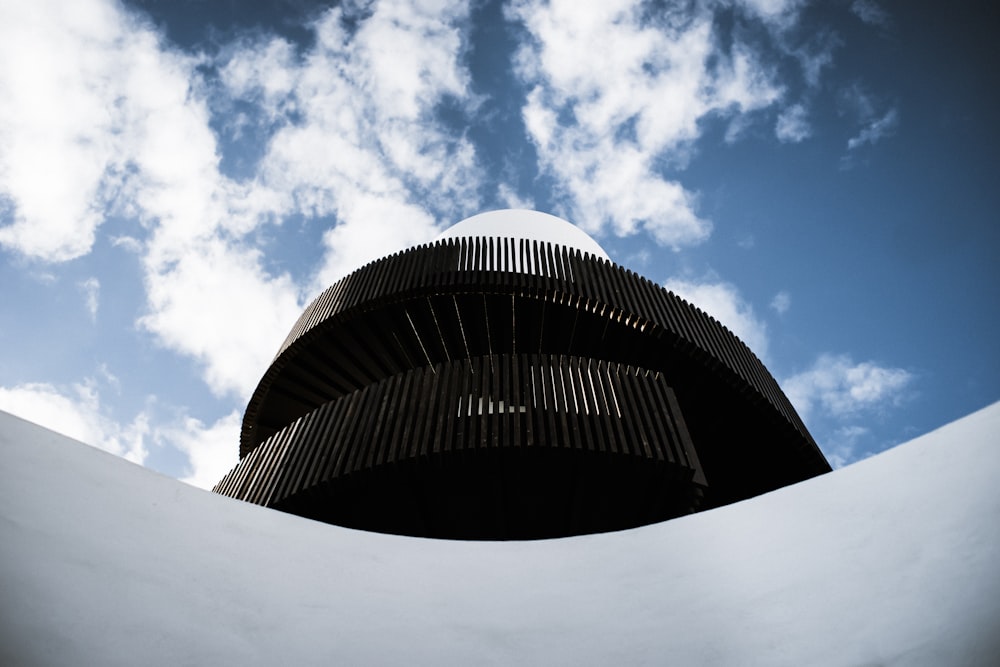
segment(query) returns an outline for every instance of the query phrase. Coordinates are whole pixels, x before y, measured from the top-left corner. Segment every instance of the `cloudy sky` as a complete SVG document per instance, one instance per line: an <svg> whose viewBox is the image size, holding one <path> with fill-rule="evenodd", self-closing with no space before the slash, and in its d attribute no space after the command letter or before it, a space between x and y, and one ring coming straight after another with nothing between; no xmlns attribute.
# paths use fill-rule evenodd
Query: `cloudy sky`
<svg viewBox="0 0 1000 667"><path fill-rule="evenodd" d="M987 2L940 3L778 0L604 2L510 0L363 2L155 0L0 1L0 408L198 485L211 486L236 460L241 412L258 379L303 307L327 285L373 258L431 239L445 227L476 212L503 207L531 207L570 219L594 236L616 261L685 296L726 323L766 362L835 466L844 465L899 443L1000 399L1000 181L997 118L997 11Z"/></svg>

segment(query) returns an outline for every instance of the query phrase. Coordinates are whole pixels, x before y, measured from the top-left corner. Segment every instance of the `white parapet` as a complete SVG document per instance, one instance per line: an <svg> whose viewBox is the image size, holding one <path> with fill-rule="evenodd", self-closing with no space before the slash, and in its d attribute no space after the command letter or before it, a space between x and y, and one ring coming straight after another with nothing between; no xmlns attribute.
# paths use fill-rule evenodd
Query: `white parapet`
<svg viewBox="0 0 1000 667"><path fill-rule="evenodd" d="M642 528L580 537L522 542L467 542L382 535L328 525L206 493L0 412L0 665L506 664L857 665L988 665L1000 655L1000 527L996 472L1000 463L1000 407L998 403L905 445L827 475L726 507Z"/></svg>

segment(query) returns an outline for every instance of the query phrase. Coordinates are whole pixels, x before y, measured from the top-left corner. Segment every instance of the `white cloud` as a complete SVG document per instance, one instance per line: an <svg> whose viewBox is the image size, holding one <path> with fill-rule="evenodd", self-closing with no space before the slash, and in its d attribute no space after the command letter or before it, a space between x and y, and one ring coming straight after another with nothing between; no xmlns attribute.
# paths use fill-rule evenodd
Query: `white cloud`
<svg viewBox="0 0 1000 667"><path fill-rule="evenodd" d="M262 270L260 252L250 249L240 249L215 239L191 245L187 254L165 264L150 267L147 289L150 312L140 319L141 326L154 334L161 343L197 359L205 369L204 380L216 395L232 394L241 398L248 398L262 373L301 312L296 289L287 275L269 279Z"/></svg>
<svg viewBox="0 0 1000 667"><path fill-rule="evenodd" d="M143 48L125 29L116 8L99 0L82 0L72 3L41 0L27 3L10 2L0 4L0 97L5 101L0 107L0 193L13 204L12 220L0 220L0 244L45 261L65 261L89 252L106 204L114 197L114 187L106 187L108 175L121 167L121 137L114 132L124 122L122 107L124 96L120 75Z"/></svg>
<svg viewBox="0 0 1000 667"><path fill-rule="evenodd" d="M262 267L262 256L259 250L219 237L179 243L174 248L170 241L157 234L145 261L147 312L138 322L141 329L150 332L162 346L198 360L203 370L203 379L216 396L231 395L246 399L282 341L301 312L300 290L287 275L272 276Z"/></svg>
<svg viewBox="0 0 1000 667"><path fill-rule="evenodd" d="M346 221L326 231L323 238L327 251L323 266L318 272L312 290L318 292L353 270L394 251L431 240L437 232L434 219L429 213L418 205L392 199L368 195L362 195L342 202Z"/></svg>
<svg viewBox="0 0 1000 667"><path fill-rule="evenodd" d="M313 24L317 44L302 56L280 38L241 44L229 52L221 74L227 93L255 105L267 126L276 125L254 181L237 184L219 175L216 141L209 129L206 104L183 96L189 79L162 75L149 78L174 91L164 109L179 136L148 148L143 174L155 172L160 177L137 180L136 200L142 212L160 222L147 246L146 264L149 311L140 324L168 347L200 360L206 381L214 393L247 396L301 310L301 302L360 265L396 250L431 239L438 229L433 210L449 213L475 207L478 172L471 144L436 120L436 107L445 99L467 97L468 75L461 65L461 25L468 8L457 2L436 7L399 4L380 5L350 33L343 25L344 9L330 9ZM263 268L263 256L249 235L262 221L294 213L337 222L322 235L324 254L310 285L296 285L288 275L272 275ZM188 147L180 156L160 150L178 142Z"/></svg>
<svg viewBox="0 0 1000 667"><path fill-rule="evenodd" d="M791 53L798 59L806 84L811 88L816 88L820 85L824 69L833 65L835 50L843 45L841 38L834 32L822 29Z"/></svg>
<svg viewBox="0 0 1000 667"><path fill-rule="evenodd" d="M742 5L752 15L754 15L775 27L781 29L788 27L795 21L797 10L804 4L805 0L738 0L733 4Z"/></svg>
<svg viewBox="0 0 1000 667"><path fill-rule="evenodd" d="M0 188L14 203L14 221L0 230L0 243L47 262L62 261L88 253L109 207L146 227L145 242L130 236L129 247L143 254L150 311L142 322L148 331L177 351L203 361L207 380L215 391L249 392L247 376L269 359L252 340L271 341L276 319L286 326L289 311L298 307L297 291L284 277L273 278L261 269L257 256L244 250L238 239L256 226L263 196L225 178L219 173L217 148L196 60L163 47L154 31L115 3L83 0L69 7L62 2L5 3L0 12L0 88L6 103L0 107ZM99 283L93 278L82 284L91 315L96 317ZM261 311L250 307L250 292L259 294ZM196 270L213 264L217 272Z"/></svg>
<svg viewBox="0 0 1000 667"><path fill-rule="evenodd" d="M128 85L130 129L127 147L134 170L124 185L133 211L152 230L142 247L148 310L139 325L167 347L201 362L205 381L215 394L229 393L245 398L300 311L299 290L287 276L273 276L263 268L261 253L248 245L248 234L262 223L261 213L271 205L270 193L228 180L219 172L217 140L209 126L210 115L192 63L159 48L151 35L145 35L146 56L130 68Z"/></svg>
<svg viewBox="0 0 1000 667"><path fill-rule="evenodd" d="M877 101L874 96L870 93L860 83L856 82L846 87L839 92L838 100L842 112L853 116L861 121L868 121L875 117Z"/></svg>
<svg viewBox="0 0 1000 667"><path fill-rule="evenodd" d="M216 393L246 397L300 311L299 288L285 275L272 276L263 266L261 251L251 246L248 235L264 221L260 214L272 207L272 193L229 181L219 172L216 140L209 127L209 115L205 101L191 94L193 72L180 67L162 52L155 52L138 72L132 94L143 103L137 113L143 132L137 132L132 150L137 171L128 184L137 213L153 230L143 247L148 312L138 322L162 344L201 363L207 385Z"/></svg>
<svg viewBox="0 0 1000 667"><path fill-rule="evenodd" d="M835 470L859 459L857 448L859 440L871 433L868 428L857 425L851 425L838 428L822 443L822 449L828 461Z"/></svg>
<svg viewBox="0 0 1000 667"><path fill-rule="evenodd" d="M437 220L416 200L448 213L476 206L477 173L472 145L435 120L436 107L446 98L467 98L460 25L469 9L461 3L421 6L404 3L381 5L350 36L340 24L341 9L330 10L315 23L317 46L301 60L280 39L231 51L224 75L229 91L247 95L279 126L256 178L237 183L219 172L219 150L197 60L167 48L149 27L114 3L91 0L72 4L40 2L0 9L0 88L6 101L0 111L0 194L10 199L13 218L0 231L0 243L45 261L62 261L88 253L109 206L142 226L117 238L142 257L149 307L139 324L166 347L199 360L212 391L245 396L300 310L302 293L316 291L317 285L302 286L265 270L254 230L291 212L318 217L337 215L340 224L323 235L326 253L316 278L320 287L366 261L434 236ZM95 309L96 283L85 287Z"/></svg>
<svg viewBox="0 0 1000 667"><path fill-rule="evenodd" d="M826 354L819 357L811 368L789 378L782 383L783 389L804 421L817 410L827 416L838 418L848 417L869 410L877 410L901 401L907 388L914 379L912 374L904 369L881 366L871 361L856 363L847 355L832 355Z"/></svg>
<svg viewBox="0 0 1000 667"><path fill-rule="evenodd" d="M98 375L105 385L113 389L116 394L121 394L121 383L119 379L110 369L106 363L99 364L97 369Z"/></svg>
<svg viewBox="0 0 1000 667"><path fill-rule="evenodd" d="M477 209L480 174L471 142L437 118L438 106L449 100L460 105L471 105L468 73L463 64L463 27L468 18L468 5L460 2L433 3L382 3L350 33L342 24L348 9L334 8L315 21L316 46L299 58L288 44L276 38L264 44L248 44L232 53L222 75L231 94L259 105L269 123L278 118L281 126L271 137L267 153L261 161L260 183L273 194L277 207L311 216L335 216L338 224L324 235L326 254L313 291L372 259L434 237L439 215L450 223Z"/></svg>
<svg viewBox="0 0 1000 667"><path fill-rule="evenodd" d="M84 295L86 308L92 322L96 320L99 305L100 283L98 279L93 276L77 284Z"/></svg>
<svg viewBox="0 0 1000 667"><path fill-rule="evenodd" d="M898 114L896 108L891 108L880 116L871 120L860 130L859 134L849 139L848 144L848 149L852 150L862 146L867 143L874 144L893 133L898 123Z"/></svg>
<svg viewBox="0 0 1000 667"><path fill-rule="evenodd" d="M874 0L855 0L851 6L851 10L859 19L865 23L885 27L890 23L890 15Z"/></svg>
<svg viewBox="0 0 1000 667"><path fill-rule="evenodd" d="M149 433L149 424L145 415L141 414L130 424L122 426L104 414L101 407L99 394L93 382L87 381L62 389L46 383L28 383L11 387L0 387L0 409L67 436L125 458L141 465L147 456L146 440Z"/></svg>
<svg viewBox="0 0 1000 667"><path fill-rule="evenodd" d="M673 278L665 282L664 286L718 320L742 341L762 360L767 361L769 343L766 324L757 317L751 305L743 299L736 288L730 284L717 282L693 282L683 279Z"/></svg>
<svg viewBox="0 0 1000 667"><path fill-rule="evenodd" d="M536 208L533 200L524 198L519 195L513 187L506 183L502 183L498 186L497 193L497 197L501 205L507 208L516 209L528 209L533 210Z"/></svg>
<svg viewBox="0 0 1000 667"><path fill-rule="evenodd" d="M646 231L659 243L676 248L705 241L712 225L696 213L697 199L680 184L661 175L663 163L684 164L701 132L698 122L713 113L734 116L767 107L779 98L782 91L751 49L738 41L725 53L718 45L710 12L665 9L655 22L646 21L641 5L624 0L584 4L563 0L546 3L526 1L513 2L508 14L523 23L531 37L518 54L518 73L532 88L522 112L530 138L536 145L542 169L554 176L567 199L565 215L593 234L608 229L620 236ZM777 20L797 3L751 3L756 14Z"/></svg>
<svg viewBox="0 0 1000 667"><path fill-rule="evenodd" d="M44 383L28 383L11 387L0 387L0 409L49 429L139 464L146 462L151 442L158 447L172 448L184 454L188 460L188 470L181 480L203 488L211 488L238 460L240 414L236 410L208 426L191 417L181 417L167 424L153 424L148 411L143 411L127 424L122 424L108 416L103 408L95 381L89 380L66 387L58 387ZM100 368L101 375L110 376L105 366Z"/></svg>
<svg viewBox="0 0 1000 667"><path fill-rule="evenodd" d="M119 247L130 253L137 255L141 255L144 247L141 241L134 237L126 236L118 236L111 238L111 245L115 247Z"/></svg>
<svg viewBox="0 0 1000 667"><path fill-rule="evenodd" d="M0 190L13 204L13 220L0 230L0 243L46 262L64 261L89 253L97 229L111 210L175 237L210 236L223 221L243 223L227 204L247 201L247 194L220 177L215 143L195 58L164 48L157 34L137 17L111 1L80 0L69 10L63 2L42 1L30 3L5 3L0 13L0 89L6 102L0 109Z"/></svg>
<svg viewBox="0 0 1000 667"><path fill-rule="evenodd" d="M186 417L177 424L157 430L156 439L158 444L175 447L187 455L189 462L188 471L180 480L205 489L210 489L234 466L238 463L238 448L241 419L238 411L234 411L209 426L194 418Z"/></svg>
<svg viewBox="0 0 1000 667"><path fill-rule="evenodd" d="M874 144L884 138L893 134L899 122L899 113L896 107L868 91L858 82L839 91L840 112L845 114L860 126L858 133L847 141L847 150L855 150L867 144Z"/></svg>
<svg viewBox="0 0 1000 667"><path fill-rule="evenodd" d="M790 295L787 291L783 290L774 295L770 303L770 307L776 311L780 316L787 312L791 304L791 299Z"/></svg>
<svg viewBox="0 0 1000 667"><path fill-rule="evenodd" d="M775 128L775 135L780 141L797 143L811 136L811 128L809 124L807 112L804 106L800 104L796 104L785 109L778 116Z"/></svg>

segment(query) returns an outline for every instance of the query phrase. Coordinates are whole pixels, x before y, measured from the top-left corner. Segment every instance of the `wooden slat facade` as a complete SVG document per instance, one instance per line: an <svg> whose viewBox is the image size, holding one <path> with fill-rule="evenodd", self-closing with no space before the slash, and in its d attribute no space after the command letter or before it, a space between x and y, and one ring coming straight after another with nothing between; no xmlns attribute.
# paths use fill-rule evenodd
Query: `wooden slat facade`
<svg viewBox="0 0 1000 667"><path fill-rule="evenodd" d="M620 528L733 502L828 471L830 467L782 391L757 357L722 324L672 293L622 267L575 250L524 239L459 238L413 248L366 265L324 291L300 316L253 394L243 420L239 464L215 488L220 493L340 524L393 532L458 537L541 537ZM480 528L454 528L475 516ZM447 499L460 499L465 511L453 508Z"/></svg>
<svg viewBox="0 0 1000 667"><path fill-rule="evenodd" d="M271 433L255 431L257 422L272 423L267 408L270 393L295 382L281 382L288 366L295 366L298 356L315 347L314 339L341 324L341 331L354 328L358 337L373 342L371 353L358 361L372 365L371 373L381 372L376 361L391 353L404 356L411 363L432 363L440 359L420 346L423 334L416 323L395 322L393 331L413 329L392 345L380 345L379 337L363 335L382 322L365 327L363 314L393 305L404 305L408 302L447 295L478 294L515 296L521 299L561 304L575 298L584 311L644 332L666 345L686 350L708 369L716 371L726 382L741 390L750 390L763 400L808 442L812 439L789 402L759 359L722 324L676 295L615 264L573 250L532 241L521 241L531 247L529 253L496 239L451 239L407 250L366 265L329 288L309 305L289 334L250 400L241 435L241 456L264 440ZM533 257L531 273L498 270L504 266L521 266L523 256ZM485 342L496 351L513 351L510 344L493 336ZM427 330L428 340L440 340L440 336ZM601 358L617 360L612 349ZM354 357L343 354L344 366ZM299 365L310 366L310 360L303 359ZM342 367L334 372L347 374Z"/></svg>
<svg viewBox="0 0 1000 667"><path fill-rule="evenodd" d="M697 511L707 483L665 374L602 361L561 355L505 354L434 364L389 377L320 406L283 428L247 455L214 489L220 494L341 524L419 535L430 524L438 537L512 539L557 536L624 528ZM503 516L503 526L490 518L473 526L448 525L442 518L424 517L412 524L385 508L446 504L442 490L455 491L445 478L430 486L419 479L431 469L452 471L463 488L498 489L500 494L458 494L455 501L479 507L479 516ZM361 478L367 487L365 498L377 487L385 499L372 505L344 493ZM600 522L590 523L591 506L618 508ZM585 498L571 492L580 485L591 490ZM518 469L522 464L534 468L529 475ZM509 508L502 499L517 496Z"/></svg>

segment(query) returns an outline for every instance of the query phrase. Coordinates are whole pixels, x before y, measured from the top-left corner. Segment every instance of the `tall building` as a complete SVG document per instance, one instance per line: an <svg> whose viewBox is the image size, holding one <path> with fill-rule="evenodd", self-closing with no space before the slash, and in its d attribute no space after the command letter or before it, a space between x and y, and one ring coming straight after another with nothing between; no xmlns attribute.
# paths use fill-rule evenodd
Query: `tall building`
<svg viewBox="0 0 1000 667"><path fill-rule="evenodd" d="M829 471L830 467L776 382L753 353L719 322L667 290L611 262L600 246L578 228L550 215L522 210L485 213L458 223L433 242L371 262L330 287L309 306L292 329L253 394L243 419L239 464L214 487L218 493L330 523L389 533L463 539L531 539L607 531L647 524L741 500Z"/></svg>

